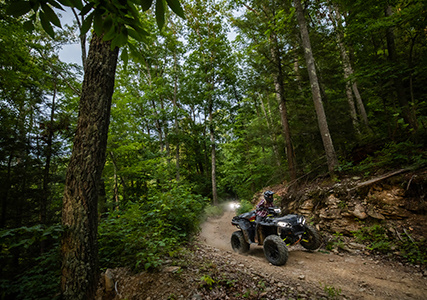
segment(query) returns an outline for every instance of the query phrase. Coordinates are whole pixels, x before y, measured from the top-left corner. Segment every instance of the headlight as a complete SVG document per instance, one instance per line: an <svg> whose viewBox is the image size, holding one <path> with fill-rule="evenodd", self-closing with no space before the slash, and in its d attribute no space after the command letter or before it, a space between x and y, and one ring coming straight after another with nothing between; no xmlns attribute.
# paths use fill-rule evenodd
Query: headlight
<svg viewBox="0 0 427 300"><path fill-rule="evenodd" d="M279 222L276 224L280 227L285 227L283 228L290 227L292 226L288 223L286 222Z"/></svg>
<svg viewBox="0 0 427 300"><path fill-rule="evenodd" d="M279 208L275 208L274 211L276 214L280 214L281 213L281 209Z"/></svg>
<svg viewBox="0 0 427 300"><path fill-rule="evenodd" d="M297 221L298 223L304 225L306 221L304 217L299 217Z"/></svg>

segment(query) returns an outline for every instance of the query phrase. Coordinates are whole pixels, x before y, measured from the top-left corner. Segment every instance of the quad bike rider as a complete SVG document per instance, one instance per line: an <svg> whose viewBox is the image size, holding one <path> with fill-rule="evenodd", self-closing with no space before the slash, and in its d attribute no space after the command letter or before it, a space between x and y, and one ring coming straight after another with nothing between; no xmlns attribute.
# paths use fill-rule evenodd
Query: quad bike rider
<svg viewBox="0 0 427 300"><path fill-rule="evenodd" d="M241 253L245 253L249 251L250 245L255 242L263 246L265 255L268 261L274 265L282 265L286 263L288 258L288 251L287 246L293 245L300 243L305 248L309 250L315 250L319 248L321 244L321 240L320 236L315 228L308 224L303 216L295 214L291 214L280 217L280 209L273 206L273 192L269 191L264 193L264 198L257 206L257 210L248 212L232 218L232 224L240 230L234 232L231 237L231 244L234 251Z"/></svg>

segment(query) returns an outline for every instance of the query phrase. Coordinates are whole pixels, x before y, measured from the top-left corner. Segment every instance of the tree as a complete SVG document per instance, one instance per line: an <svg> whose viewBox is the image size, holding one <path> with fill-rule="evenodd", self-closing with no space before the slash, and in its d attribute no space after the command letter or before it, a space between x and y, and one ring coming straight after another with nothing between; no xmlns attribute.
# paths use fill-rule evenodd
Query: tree
<svg viewBox="0 0 427 300"><path fill-rule="evenodd" d="M368 127L368 119L366 111L361 97L359 91L351 62L346 47L344 43L344 35L341 14L337 5L332 5L329 7L333 25L336 33L337 45L341 54L344 71L344 78L346 81L346 93L349 104L350 110L350 114L355 130L359 132L360 123L357 116L356 107L353 96L353 92L356 99L357 107L359 111L361 121L364 127Z"/></svg>
<svg viewBox="0 0 427 300"><path fill-rule="evenodd" d="M188 21L188 25L191 29L188 39L190 41L189 48L193 51L189 55L190 68L195 77L200 79L201 85L194 88L193 92L194 102L200 102L203 114L207 116L207 127L209 131L211 165L210 163L211 177L212 197L214 205L218 205L217 180L217 137L220 124L217 120L221 115L221 111L228 106L227 101L224 101L222 94L226 94L233 79L233 75L229 67L233 65L230 47L227 40L225 27L223 18L224 10L224 3L212 1L195 1L185 7L189 16Z"/></svg>
<svg viewBox="0 0 427 300"><path fill-rule="evenodd" d="M338 165L338 161L328 126L325 112L323 106L319 83L316 70L314 57L313 57L310 40L303 9L301 4L301 0L293 0L299 27L300 33L309 75L311 86L313 101L315 106L319 128L325 150L329 172L332 174Z"/></svg>
<svg viewBox="0 0 427 300"><path fill-rule="evenodd" d="M84 15L91 11L82 25L82 34L87 33L93 21L94 31L90 44L89 54L85 66L85 73L79 107L79 116L72 154L67 172L63 203L62 222L66 229L62 243L62 269L61 288L64 299L92 299L95 295L98 277L97 238L97 215L99 183L105 159L110 112L119 47L126 45L128 35L141 39L146 32L141 26L135 4L130 1L113 5L99 1L90 1L84 7L80 0L71 2L63 0L42 0L31 2L15 2L9 8L9 13L18 16L33 11L28 24L32 24L36 17L37 12L43 27L48 34L54 35L52 24L60 27L60 22L51 6L62 9L60 4L78 8ZM156 14L159 27L164 25L164 1L156 1ZM178 0L168 0L168 5L179 15L184 16ZM137 3L145 10L151 8L152 2L148 0Z"/></svg>

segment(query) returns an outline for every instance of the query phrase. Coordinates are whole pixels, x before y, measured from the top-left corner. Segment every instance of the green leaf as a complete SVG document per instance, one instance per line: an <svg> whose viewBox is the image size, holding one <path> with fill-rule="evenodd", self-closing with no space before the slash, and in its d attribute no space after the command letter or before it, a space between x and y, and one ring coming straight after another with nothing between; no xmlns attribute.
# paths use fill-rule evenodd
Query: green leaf
<svg viewBox="0 0 427 300"><path fill-rule="evenodd" d="M138 50L135 46L130 43L128 43L131 56L138 62L145 65L145 61L143 56Z"/></svg>
<svg viewBox="0 0 427 300"><path fill-rule="evenodd" d="M112 26L113 26L113 22L111 17L110 15L106 17L103 22L103 28L104 32L108 32L110 31Z"/></svg>
<svg viewBox="0 0 427 300"><path fill-rule="evenodd" d="M39 15L41 23L42 26L45 31L50 37L54 38L54 32L53 28L50 23L48 19L43 11L41 11Z"/></svg>
<svg viewBox="0 0 427 300"><path fill-rule="evenodd" d="M127 42L128 38L127 30L125 27L120 34L119 34L113 39L112 44L112 49L114 49L116 47L120 47L124 46Z"/></svg>
<svg viewBox="0 0 427 300"><path fill-rule="evenodd" d="M125 48L122 50L121 57L122 62L123 61L125 69L127 67L128 63L128 53L127 48Z"/></svg>
<svg viewBox="0 0 427 300"><path fill-rule="evenodd" d="M61 5L61 4L54 0L48 0L48 3L52 5L54 7L61 10L65 11Z"/></svg>
<svg viewBox="0 0 427 300"><path fill-rule="evenodd" d="M87 33L91 27L93 18L94 16L94 12L92 12L83 22L82 26L80 30L81 30L81 35L83 35Z"/></svg>
<svg viewBox="0 0 427 300"><path fill-rule="evenodd" d="M73 6L77 8L77 9L81 11L83 8L83 4L81 0L68 0L72 5Z"/></svg>
<svg viewBox="0 0 427 300"><path fill-rule="evenodd" d="M157 24L160 30L162 28L165 22L165 18L164 16L165 12L164 7L164 0L157 0L156 3L156 10L155 15L156 13L156 18Z"/></svg>
<svg viewBox="0 0 427 300"><path fill-rule="evenodd" d="M147 11L152 5L153 0L141 0L140 3L143 9L143 11Z"/></svg>
<svg viewBox="0 0 427 300"><path fill-rule="evenodd" d="M15 1L10 4L6 11L6 14L11 15L16 17L21 16L27 13L32 9L31 5L29 1Z"/></svg>
<svg viewBox="0 0 427 300"><path fill-rule="evenodd" d="M48 21L56 26L61 28L61 23L58 17L54 11L53 12L52 8L47 5L43 4L42 5L42 9Z"/></svg>
<svg viewBox="0 0 427 300"><path fill-rule="evenodd" d="M93 25L95 33L99 36L101 36L104 31L103 24L103 19L101 13L97 10L95 10L94 13L94 20Z"/></svg>
<svg viewBox="0 0 427 300"><path fill-rule="evenodd" d="M116 34L116 27L113 23L110 29L103 37L103 41L108 41L114 38Z"/></svg>
<svg viewBox="0 0 427 300"><path fill-rule="evenodd" d="M185 15L180 3L179 0L166 0L168 5L172 10L174 12L179 16L184 19L185 19Z"/></svg>
<svg viewBox="0 0 427 300"><path fill-rule="evenodd" d="M24 22L23 26L24 30L27 30L25 31L29 32L33 31L35 27L34 26L33 22L31 20L27 20L29 21Z"/></svg>
<svg viewBox="0 0 427 300"><path fill-rule="evenodd" d="M84 6L80 13L80 15L84 16L85 15L94 7L94 3L93 2L89 2L88 4Z"/></svg>

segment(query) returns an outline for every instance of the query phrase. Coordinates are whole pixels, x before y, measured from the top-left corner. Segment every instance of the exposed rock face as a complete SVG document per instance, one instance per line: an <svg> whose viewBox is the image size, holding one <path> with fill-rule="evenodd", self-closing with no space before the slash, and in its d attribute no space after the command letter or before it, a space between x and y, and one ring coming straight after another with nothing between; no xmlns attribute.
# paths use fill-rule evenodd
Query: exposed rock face
<svg viewBox="0 0 427 300"><path fill-rule="evenodd" d="M272 189L282 198L282 206L285 213L296 213L304 215L314 222L319 229L333 233L351 234L367 224L380 223L386 225L391 228L395 226L417 231L418 235L427 238L427 207L425 199L427 176L427 170L423 170L417 174L405 174L370 184L360 184L360 178L350 178L337 183L318 182L309 186L291 189L285 188ZM357 189L358 185L363 187Z"/></svg>

